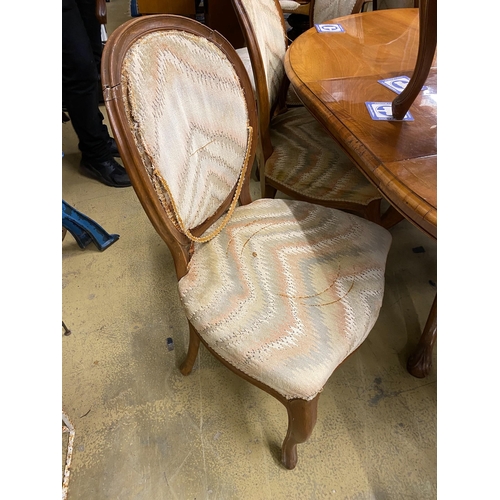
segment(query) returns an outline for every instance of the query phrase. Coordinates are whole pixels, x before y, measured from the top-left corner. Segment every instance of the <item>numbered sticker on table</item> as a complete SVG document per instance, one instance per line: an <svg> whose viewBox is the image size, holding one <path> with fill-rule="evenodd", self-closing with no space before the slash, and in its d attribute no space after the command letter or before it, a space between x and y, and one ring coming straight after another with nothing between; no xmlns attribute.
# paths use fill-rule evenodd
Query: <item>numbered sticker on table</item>
<svg viewBox="0 0 500 500"><path fill-rule="evenodd" d="M410 80L409 76L400 76L381 80L377 81L396 93L401 94L408 84ZM426 90L429 88L425 85L421 90Z"/></svg>
<svg viewBox="0 0 500 500"><path fill-rule="evenodd" d="M317 32L322 33L341 33L345 32L344 28L339 24L315 24L315 25Z"/></svg>
<svg viewBox="0 0 500 500"><path fill-rule="evenodd" d="M399 94L405 89L410 79L408 76L401 76L377 81L396 93Z"/></svg>
<svg viewBox="0 0 500 500"><path fill-rule="evenodd" d="M398 121L413 121L414 119L410 112L407 112L402 120L394 120L392 113L392 102L365 102L366 106L373 120Z"/></svg>

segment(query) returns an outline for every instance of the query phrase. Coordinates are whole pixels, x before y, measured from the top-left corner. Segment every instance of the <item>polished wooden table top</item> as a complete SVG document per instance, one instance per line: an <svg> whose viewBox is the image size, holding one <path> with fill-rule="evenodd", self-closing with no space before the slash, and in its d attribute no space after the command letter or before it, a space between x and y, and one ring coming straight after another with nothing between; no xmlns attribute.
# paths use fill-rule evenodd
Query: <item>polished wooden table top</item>
<svg viewBox="0 0 500 500"><path fill-rule="evenodd" d="M415 66L419 41L419 20L418 9L390 9L347 16L331 21L342 25L345 33L318 33L314 27L301 35L290 45L285 58L286 73L301 100L341 145L361 170L377 187L385 198L408 219L436 239L437 233L437 65L435 56L426 84L429 89L421 91L409 110L415 121L374 121L369 115L365 102L392 102L397 94L381 84L377 80L405 75L411 77Z"/></svg>

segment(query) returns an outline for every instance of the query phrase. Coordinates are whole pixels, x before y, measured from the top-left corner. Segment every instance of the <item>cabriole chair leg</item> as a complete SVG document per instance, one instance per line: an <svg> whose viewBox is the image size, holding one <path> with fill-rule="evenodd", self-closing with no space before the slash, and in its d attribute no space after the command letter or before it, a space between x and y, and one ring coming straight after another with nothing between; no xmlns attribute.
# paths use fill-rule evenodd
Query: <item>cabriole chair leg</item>
<svg viewBox="0 0 500 500"><path fill-rule="evenodd" d="M319 397L319 393L315 398L309 401L298 399L290 400L285 403L287 409L289 422L287 434L282 445L282 464L288 469L294 469L297 463L297 445L306 441L310 436L316 423L317 417L317 408Z"/></svg>

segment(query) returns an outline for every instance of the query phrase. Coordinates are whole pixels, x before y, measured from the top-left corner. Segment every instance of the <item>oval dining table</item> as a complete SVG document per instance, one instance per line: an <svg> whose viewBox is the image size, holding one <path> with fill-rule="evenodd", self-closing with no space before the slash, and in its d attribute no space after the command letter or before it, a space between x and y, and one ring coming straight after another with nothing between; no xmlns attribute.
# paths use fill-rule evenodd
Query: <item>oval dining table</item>
<svg viewBox="0 0 500 500"><path fill-rule="evenodd" d="M379 81L405 76L411 78L415 68L419 43L419 9L405 8L372 11L338 18L324 23L338 25L323 33L314 27L301 35L290 45L285 57L285 69L290 82L301 101L324 126L350 157L360 170L377 188L394 209L392 213L404 217L433 239L437 239L437 61L435 54L425 85L409 109L412 120L373 120L366 103L386 103L377 105L384 115L390 114L390 105L398 94ZM415 377L424 377L430 372L437 327L437 302L435 298L428 319L416 348L408 360L407 369Z"/></svg>

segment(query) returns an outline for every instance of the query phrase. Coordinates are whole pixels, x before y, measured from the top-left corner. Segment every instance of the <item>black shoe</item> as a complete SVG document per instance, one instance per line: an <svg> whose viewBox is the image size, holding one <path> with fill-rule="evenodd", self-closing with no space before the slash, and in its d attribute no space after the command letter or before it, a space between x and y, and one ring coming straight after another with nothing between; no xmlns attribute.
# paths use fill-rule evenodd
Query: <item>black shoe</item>
<svg viewBox="0 0 500 500"><path fill-rule="evenodd" d="M95 161L90 161L82 159L80 165L83 172L96 179L107 186L116 187L127 187L131 186L131 182L124 168L113 159L99 162Z"/></svg>
<svg viewBox="0 0 500 500"><path fill-rule="evenodd" d="M109 152L110 152L113 157L120 157L120 154L118 150L117 145L114 138L110 137L110 138L108 141Z"/></svg>

